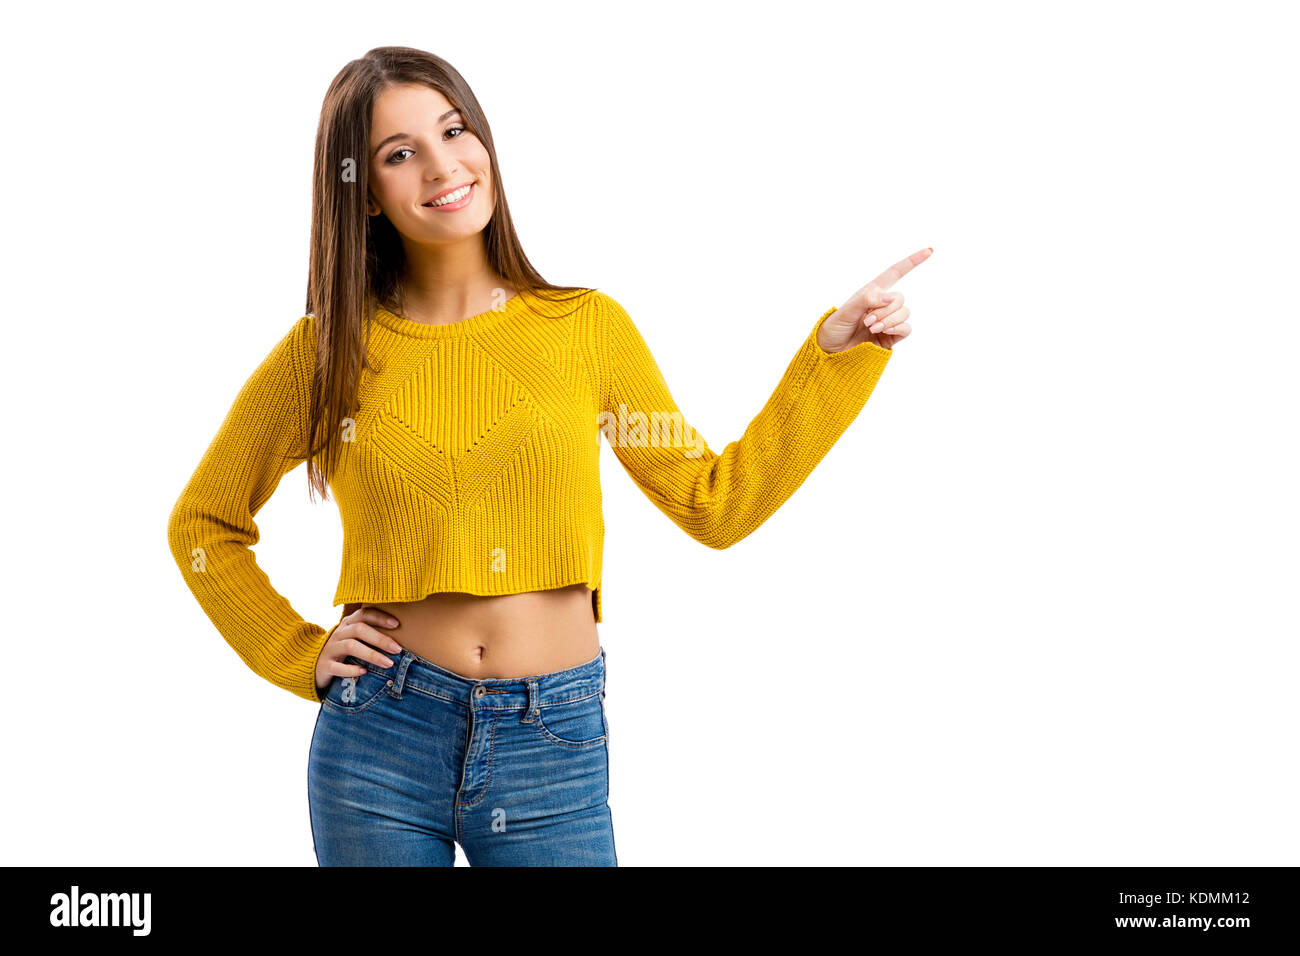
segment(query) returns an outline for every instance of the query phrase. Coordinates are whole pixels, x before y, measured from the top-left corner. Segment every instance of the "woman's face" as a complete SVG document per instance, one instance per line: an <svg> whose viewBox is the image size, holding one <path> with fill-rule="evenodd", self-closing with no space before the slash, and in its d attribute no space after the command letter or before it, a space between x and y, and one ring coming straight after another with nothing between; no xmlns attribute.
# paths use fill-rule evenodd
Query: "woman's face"
<svg viewBox="0 0 1300 956"><path fill-rule="evenodd" d="M443 94L422 84L401 84L384 89L373 105L370 134L369 185L372 214L377 206L408 241L423 244L443 244L473 237L485 229L494 209L489 152L477 136L466 128L461 115ZM436 208L428 203L434 199L456 194L467 185L470 190L458 200Z"/></svg>

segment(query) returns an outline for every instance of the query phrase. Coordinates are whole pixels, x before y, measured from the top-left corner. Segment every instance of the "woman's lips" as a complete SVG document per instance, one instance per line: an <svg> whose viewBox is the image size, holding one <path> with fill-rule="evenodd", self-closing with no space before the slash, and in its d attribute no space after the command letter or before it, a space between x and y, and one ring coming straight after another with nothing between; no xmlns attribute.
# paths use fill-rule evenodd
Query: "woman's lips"
<svg viewBox="0 0 1300 956"><path fill-rule="evenodd" d="M425 208L429 208L435 211L455 211L463 208L469 204L474 198L476 191L476 183L471 183L468 191L464 197L456 202L440 205L423 204Z"/></svg>

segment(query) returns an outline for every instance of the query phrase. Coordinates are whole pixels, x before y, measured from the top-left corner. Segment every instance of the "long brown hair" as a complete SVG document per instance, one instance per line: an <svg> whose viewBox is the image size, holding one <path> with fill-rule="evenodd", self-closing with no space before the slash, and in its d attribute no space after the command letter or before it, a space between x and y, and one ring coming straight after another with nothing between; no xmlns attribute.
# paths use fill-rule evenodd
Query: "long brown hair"
<svg viewBox="0 0 1300 956"><path fill-rule="evenodd" d="M377 47L345 65L333 80L323 102L316 138L313 181L309 273L305 312L315 316L316 360L307 434L309 491L328 499L328 482L337 465L343 420L353 414L361 370L372 369L365 354L375 305L402 302L401 275L406 261L400 235L385 215L367 215L370 123L374 101L389 86L407 83L424 84L442 93L460 112L465 126L484 144L490 157L494 213L484 229L487 258L496 273L521 292L574 293L574 297L588 291L585 287L552 285L541 276L526 257L511 218L490 127L473 91L455 68L434 54L407 47Z"/></svg>

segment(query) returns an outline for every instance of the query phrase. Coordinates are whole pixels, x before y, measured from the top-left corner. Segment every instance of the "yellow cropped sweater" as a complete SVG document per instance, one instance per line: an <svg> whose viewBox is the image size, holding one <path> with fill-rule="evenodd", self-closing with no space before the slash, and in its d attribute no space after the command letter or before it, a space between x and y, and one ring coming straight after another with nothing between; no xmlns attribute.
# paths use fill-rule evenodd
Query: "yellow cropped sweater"
<svg viewBox="0 0 1300 956"><path fill-rule="evenodd" d="M416 601L435 591L498 595L584 583L591 589L595 621L602 621L600 593L604 528L598 465L601 434L641 492L690 536L713 548L726 548L752 533L798 488L863 407L893 352L867 342L832 354L817 345L817 330L835 308L828 309L810 330L768 401L740 437L715 454L683 417L641 333L618 301L595 289L567 301L523 291L493 310L453 324L428 326L377 308L373 316L369 352L374 369L362 371L357 415L345 427L338 469L329 484L344 531L342 566L333 605ZM254 517L299 460L287 456L304 447L314 355L313 314L298 319L247 380L170 514L167 541L187 584L218 631L255 673L298 696L319 703L314 666L332 631L303 619L267 579L250 547L260 539Z"/></svg>

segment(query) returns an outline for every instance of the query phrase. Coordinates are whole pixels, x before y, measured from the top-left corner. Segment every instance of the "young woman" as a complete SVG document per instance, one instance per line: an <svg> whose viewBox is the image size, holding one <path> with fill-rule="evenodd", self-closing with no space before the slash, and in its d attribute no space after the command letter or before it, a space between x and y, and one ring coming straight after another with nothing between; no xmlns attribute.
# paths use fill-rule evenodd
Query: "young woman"
<svg viewBox="0 0 1300 956"><path fill-rule="evenodd" d="M327 90L317 134L307 309L247 381L170 515L169 544L187 583L222 635L256 674L320 706L309 757L308 794L315 851L320 865L452 865L457 841L472 865L617 865L608 796L605 654L598 637L603 526L598 468L601 434L642 491L692 538L725 549L754 530L792 494L861 410L899 340L910 332L902 296L885 291L931 252L926 249L898 263L817 320L769 401L740 439L716 454L685 421L637 327L615 299L592 288L550 285L532 268L513 229L489 125L472 91L451 64L420 50L383 46L346 65ZM343 565L334 601L345 613L329 631L302 619L259 569L250 546L259 539L254 517L288 471L308 460L309 493L334 491L344 529Z"/></svg>

